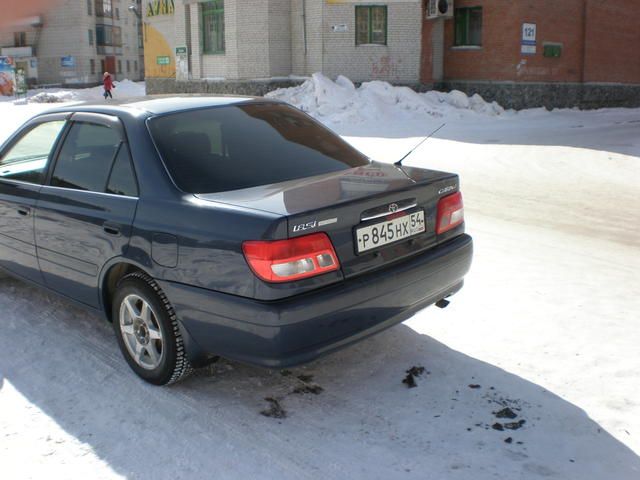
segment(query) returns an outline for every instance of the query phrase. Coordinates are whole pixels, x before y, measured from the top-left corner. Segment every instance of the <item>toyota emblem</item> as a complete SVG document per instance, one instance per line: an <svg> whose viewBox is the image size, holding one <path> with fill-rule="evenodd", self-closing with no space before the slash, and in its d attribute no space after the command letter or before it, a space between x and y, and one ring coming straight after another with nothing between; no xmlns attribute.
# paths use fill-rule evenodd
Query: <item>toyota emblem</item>
<svg viewBox="0 0 640 480"><path fill-rule="evenodd" d="M393 203L388 206L389 212L393 213L397 211L399 207L398 206L396 203Z"/></svg>

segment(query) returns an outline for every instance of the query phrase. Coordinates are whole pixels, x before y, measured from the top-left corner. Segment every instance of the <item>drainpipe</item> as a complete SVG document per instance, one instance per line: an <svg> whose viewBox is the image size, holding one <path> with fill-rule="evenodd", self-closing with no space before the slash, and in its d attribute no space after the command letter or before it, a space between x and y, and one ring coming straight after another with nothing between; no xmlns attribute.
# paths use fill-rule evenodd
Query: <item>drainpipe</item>
<svg viewBox="0 0 640 480"><path fill-rule="evenodd" d="M302 0L302 8L303 30L304 52L305 57L307 54L307 34L306 13L306 0Z"/></svg>

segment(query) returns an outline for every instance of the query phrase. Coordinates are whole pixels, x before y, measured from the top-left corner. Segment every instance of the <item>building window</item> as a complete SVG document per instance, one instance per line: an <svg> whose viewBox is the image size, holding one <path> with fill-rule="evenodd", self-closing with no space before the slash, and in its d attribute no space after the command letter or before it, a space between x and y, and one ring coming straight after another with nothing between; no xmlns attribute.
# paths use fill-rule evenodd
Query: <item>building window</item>
<svg viewBox="0 0 640 480"><path fill-rule="evenodd" d="M374 44L383 45L387 44L387 6L355 6L356 20L356 45Z"/></svg>
<svg viewBox="0 0 640 480"><path fill-rule="evenodd" d="M203 49L203 53L216 54L225 53L225 35L224 12L224 0L214 0L202 4Z"/></svg>
<svg viewBox="0 0 640 480"><path fill-rule="evenodd" d="M122 73L122 61L120 60L118 60L117 65L118 66L117 73L120 74Z"/></svg>
<svg viewBox="0 0 640 480"><path fill-rule="evenodd" d="M138 70L138 63L136 59L134 62L134 71L137 72Z"/></svg>
<svg viewBox="0 0 640 480"><path fill-rule="evenodd" d="M126 69L127 73L130 73L131 69L130 68L130 60L126 60Z"/></svg>
<svg viewBox="0 0 640 480"><path fill-rule="evenodd" d="M96 44L99 46L122 46L122 39L121 28L119 27L108 25L96 25Z"/></svg>
<svg viewBox="0 0 640 480"><path fill-rule="evenodd" d="M95 10L96 16L101 17L105 17L112 18L113 16L112 0L95 0Z"/></svg>
<svg viewBox="0 0 640 480"><path fill-rule="evenodd" d="M88 15L91 16L92 16L92 6L93 0L87 0L87 7Z"/></svg>
<svg viewBox="0 0 640 480"><path fill-rule="evenodd" d="M119 8L115 8L115 17L118 21L120 19Z"/></svg>
<svg viewBox="0 0 640 480"><path fill-rule="evenodd" d="M94 39L93 30L89 29L88 31L88 35L89 45L94 45Z"/></svg>
<svg viewBox="0 0 640 480"><path fill-rule="evenodd" d="M95 61L94 59L90 59L90 72L93 76L96 72L96 66Z"/></svg>
<svg viewBox="0 0 640 480"><path fill-rule="evenodd" d="M107 71L106 68L106 63L105 59L101 59L101 72L105 72Z"/></svg>
<svg viewBox="0 0 640 480"><path fill-rule="evenodd" d="M15 32L14 35L14 46L17 47L22 47L27 46L27 39L26 32Z"/></svg>
<svg viewBox="0 0 640 480"><path fill-rule="evenodd" d="M459 8L455 9L455 46L482 46L482 7L473 7L471 8Z"/></svg>

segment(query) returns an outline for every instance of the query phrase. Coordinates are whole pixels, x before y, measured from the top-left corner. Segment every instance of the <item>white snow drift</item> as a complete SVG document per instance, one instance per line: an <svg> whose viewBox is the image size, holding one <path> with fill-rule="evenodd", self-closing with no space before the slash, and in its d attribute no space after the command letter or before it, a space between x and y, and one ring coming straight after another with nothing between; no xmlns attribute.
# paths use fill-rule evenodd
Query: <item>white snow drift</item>
<svg viewBox="0 0 640 480"><path fill-rule="evenodd" d="M470 115L479 114L494 116L504 114L504 109L495 102L488 103L478 94L469 97L462 92L455 90L449 93L433 91L418 93L408 87L394 86L386 82L378 81L365 82L357 88L347 77L339 76L333 81L320 73L316 73L300 86L276 90L267 94L267 97L279 99L292 104L304 111L321 120L328 119L334 124L360 123L391 118L395 120L409 119L424 116L440 118L447 117L463 118Z"/></svg>

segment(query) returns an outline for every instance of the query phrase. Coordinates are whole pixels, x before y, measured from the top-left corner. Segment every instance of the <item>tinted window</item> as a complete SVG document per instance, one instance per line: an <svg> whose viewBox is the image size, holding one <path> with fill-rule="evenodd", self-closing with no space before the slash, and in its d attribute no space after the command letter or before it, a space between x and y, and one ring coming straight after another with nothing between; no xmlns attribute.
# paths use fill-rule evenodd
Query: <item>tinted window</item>
<svg viewBox="0 0 640 480"><path fill-rule="evenodd" d="M138 194L137 186L128 148L126 144L122 144L119 150L111 173L107 187L107 193L136 197Z"/></svg>
<svg viewBox="0 0 640 480"><path fill-rule="evenodd" d="M64 120L43 123L33 128L20 139L0 160L0 177L5 178L24 181L32 183L41 184L43 180L49 154L65 123Z"/></svg>
<svg viewBox="0 0 640 480"><path fill-rule="evenodd" d="M111 128L101 125L85 123L75 123L71 128L62 148L54 169L51 185L61 187L100 192L104 192L108 177L114 157L120 145L121 141L118 132Z"/></svg>
<svg viewBox="0 0 640 480"><path fill-rule="evenodd" d="M192 193L211 193L263 185L338 171L368 164L368 159L336 135L305 114L290 106L278 104L246 104L182 112L154 118L149 121L149 128L172 178L182 190Z"/></svg>

